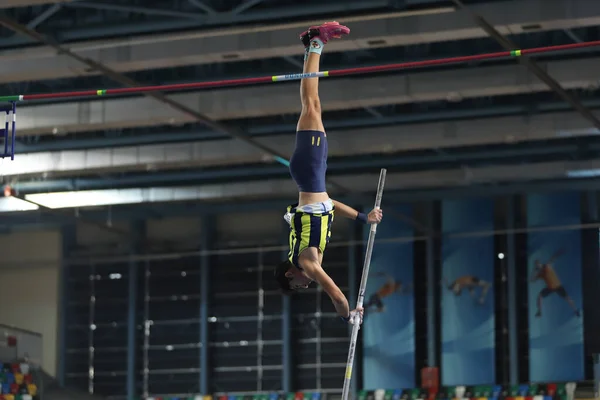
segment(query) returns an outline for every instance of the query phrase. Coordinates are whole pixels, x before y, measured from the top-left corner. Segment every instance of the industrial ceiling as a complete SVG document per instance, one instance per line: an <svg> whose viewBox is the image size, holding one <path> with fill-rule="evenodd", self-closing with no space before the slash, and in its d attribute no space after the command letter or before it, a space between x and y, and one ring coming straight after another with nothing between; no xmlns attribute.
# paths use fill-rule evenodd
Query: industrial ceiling
<svg viewBox="0 0 600 400"><path fill-rule="evenodd" d="M438 0L370 1L338 0L325 2L264 0L158 0L34 1L2 2L2 18L9 21L0 30L0 86L2 95L117 88L129 80L144 86L274 75L300 72L303 52L297 34L311 24L335 18L353 29L350 38L328 44L321 68L328 70L472 55L505 50L474 18L476 13L521 49L599 40L600 2L569 0L464 1L465 10L459 2ZM24 103L19 107L17 159L1 163L0 179L18 189L18 196L39 205L52 208L139 204L142 209L152 203L294 198L294 188L287 171L264 148L289 156L293 148L295 123L299 112L298 82L170 93L165 98L139 95ZM330 143L330 179L336 183L331 192L372 192L379 168L388 167L388 188L401 193L462 187L483 188L509 184L561 182L589 178L600 168L600 140L594 118L586 117L533 70L513 59L494 59L370 75L323 79L320 90ZM541 70L555 80L580 107L594 112L600 105L599 87L600 47L548 53L534 58ZM33 208L0 198L0 212ZM44 40L15 29L14 24L42 34ZM257 143L230 137L230 130Z"/></svg>

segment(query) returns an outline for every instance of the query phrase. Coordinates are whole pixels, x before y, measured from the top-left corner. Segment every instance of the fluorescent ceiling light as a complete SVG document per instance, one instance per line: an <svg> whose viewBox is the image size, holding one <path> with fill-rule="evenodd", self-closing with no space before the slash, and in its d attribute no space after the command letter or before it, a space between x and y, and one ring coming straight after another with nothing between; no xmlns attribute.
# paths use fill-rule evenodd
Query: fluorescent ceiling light
<svg viewBox="0 0 600 400"><path fill-rule="evenodd" d="M581 170L571 170L566 173L567 177L572 178L586 178L599 177L600 175L600 169L583 169Z"/></svg>
<svg viewBox="0 0 600 400"><path fill-rule="evenodd" d="M4 197L0 199L0 212L4 213L9 212L32 211L37 210L40 208L36 205L23 200L13 197Z"/></svg>
<svg viewBox="0 0 600 400"><path fill-rule="evenodd" d="M199 200L204 200L260 196L270 193L293 194L296 188L291 181L272 180L257 182L207 185L190 187L163 187L78 191L30 194L25 196L25 200L53 209L118 205L148 203Z"/></svg>

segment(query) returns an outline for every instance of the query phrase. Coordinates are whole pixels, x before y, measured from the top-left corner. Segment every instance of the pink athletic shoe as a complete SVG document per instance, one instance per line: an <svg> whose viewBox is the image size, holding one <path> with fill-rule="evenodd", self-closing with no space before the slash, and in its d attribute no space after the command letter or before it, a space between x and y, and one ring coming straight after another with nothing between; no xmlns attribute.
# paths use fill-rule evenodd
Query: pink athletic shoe
<svg viewBox="0 0 600 400"><path fill-rule="evenodd" d="M335 21L325 23L319 26L313 26L311 27L300 35L300 38L305 46L305 47L309 45L311 40L315 38L319 38L325 45L330 39L338 39L345 35L347 35L350 33L350 29L346 26L342 25Z"/></svg>

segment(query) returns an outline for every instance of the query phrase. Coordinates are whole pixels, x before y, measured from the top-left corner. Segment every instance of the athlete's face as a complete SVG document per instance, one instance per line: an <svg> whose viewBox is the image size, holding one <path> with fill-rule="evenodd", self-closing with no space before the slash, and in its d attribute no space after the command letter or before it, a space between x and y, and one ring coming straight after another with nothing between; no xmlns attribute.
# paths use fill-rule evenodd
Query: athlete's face
<svg viewBox="0 0 600 400"><path fill-rule="evenodd" d="M298 269L298 268L293 267L287 271L285 275L289 280L290 289L295 290L299 290L308 288L308 287L312 281L305 273L304 271Z"/></svg>

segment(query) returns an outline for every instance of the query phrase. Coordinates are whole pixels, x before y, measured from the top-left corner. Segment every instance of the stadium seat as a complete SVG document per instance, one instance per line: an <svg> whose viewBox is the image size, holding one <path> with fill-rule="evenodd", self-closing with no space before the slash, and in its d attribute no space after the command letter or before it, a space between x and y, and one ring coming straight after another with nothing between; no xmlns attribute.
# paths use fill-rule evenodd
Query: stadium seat
<svg viewBox="0 0 600 400"><path fill-rule="evenodd" d="M3 383L2 386L2 393L5 394L10 394L10 384L6 383Z"/></svg>
<svg viewBox="0 0 600 400"><path fill-rule="evenodd" d="M34 384L29 384L27 385L28 389L28 393L33 396L36 396L37 394L37 386Z"/></svg>
<svg viewBox="0 0 600 400"><path fill-rule="evenodd" d="M14 395L10 394L5 394L4 397L5 400L15 400Z"/></svg>
<svg viewBox="0 0 600 400"><path fill-rule="evenodd" d="M19 385L23 384L24 380L24 375L20 373L14 373L15 383Z"/></svg>

